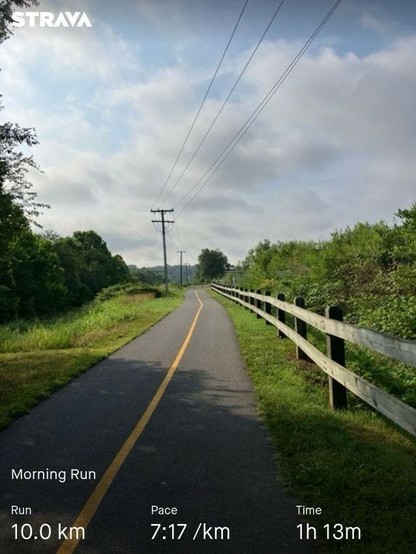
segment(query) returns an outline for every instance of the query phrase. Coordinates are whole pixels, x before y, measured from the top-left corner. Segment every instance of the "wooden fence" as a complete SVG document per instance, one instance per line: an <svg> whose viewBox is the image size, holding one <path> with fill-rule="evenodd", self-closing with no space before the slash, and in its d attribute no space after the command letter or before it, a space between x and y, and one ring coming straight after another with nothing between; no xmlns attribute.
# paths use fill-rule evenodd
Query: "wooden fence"
<svg viewBox="0 0 416 554"><path fill-rule="evenodd" d="M368 382L345 367L345 340L368 348L390 358L416 366L416 341L403 339L390 335L343 322L341 309L333 306L327 308L324 317L306 310L303 298L297 297L294 304L284 302L284 295L280 294L275 298L268 293L263 294L259 291L231 287L213 283L211 289L247 308L277 328L279 337L287 337L295 343L298 358L311 360L328 374L329 386L329 398L331 407L335 409L347 407L347 389L366 402L376 410L416 437L416 410L393 396ZM307 324L325 333L327 337L327 356L307 341ZM294 316L295 330L286 324L286 314ZM276 317L272 315L272 305L276 308Z"/></svg>

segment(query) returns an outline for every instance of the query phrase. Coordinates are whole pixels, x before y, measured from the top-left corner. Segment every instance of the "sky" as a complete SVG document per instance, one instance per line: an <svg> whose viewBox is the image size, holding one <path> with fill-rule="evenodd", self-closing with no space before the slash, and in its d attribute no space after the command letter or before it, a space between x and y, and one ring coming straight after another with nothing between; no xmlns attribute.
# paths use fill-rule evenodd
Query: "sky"
<svg viewBox="0 0 416 554"><path fill-rule="evenodd" d="M38 218L42 228L66 236L78 230L96 230L114 254L121 254L126 262L141 267L163 264L161 226L151 222L161 216L150 209L175 209L165 217L175 222L167 227L168 264L179 264L179 250L185 251L183 263L195 264L202 249L220 249L234 265L261 241L327 240L335 229L342 229L361 221L394 221L394 213L416 201L416 3L412 0L344 0L288 75L287 69L334 4L336 0L286 0L207 137L184 173L187 165L224 102L281 1L275 0L249 0L206 100L172 175L168 178L243 7L245 0L41 0L37 11L86 13L92 27L20 27L0 48L0 90L5 108L0 114L3 120L35 128L40 143L30 150L42 170L29 176L40 201L52 206ZM284 81L220 167L207 182L205 174L283 75Z"/></svg>

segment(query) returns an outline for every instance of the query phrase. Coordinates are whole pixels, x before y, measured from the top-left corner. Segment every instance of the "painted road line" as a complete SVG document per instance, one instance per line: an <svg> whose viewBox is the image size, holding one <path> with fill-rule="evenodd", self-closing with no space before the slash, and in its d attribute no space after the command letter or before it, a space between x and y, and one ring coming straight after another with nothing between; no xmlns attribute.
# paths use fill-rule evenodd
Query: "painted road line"
<svg viewBox="0 0 416 554"><path fill-rule="evenodd" d="M199 316L203 308L203 304L196 290L195 293L200 305L195 315L186 337L173 362L157 391L140 419L104 474L79 514L73 525L74 528L82 528L85 530L90 522L119 470L142 433L164 394L188 346L196 327ZM80 538L76 537L65 540L57 550L57 554L72 554L78 545Z"/></svg>

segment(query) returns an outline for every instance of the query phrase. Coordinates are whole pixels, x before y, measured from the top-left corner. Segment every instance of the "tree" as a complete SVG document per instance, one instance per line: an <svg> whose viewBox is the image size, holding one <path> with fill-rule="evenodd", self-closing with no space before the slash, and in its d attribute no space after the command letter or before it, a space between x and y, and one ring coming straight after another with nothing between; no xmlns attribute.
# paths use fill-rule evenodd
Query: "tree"
<svg viewBox="0 0 416 554"><path fill-rule="evenodd" d="M13 33L10 27L13 20L12 15L16 8L27 8L31 6L36 6L40 3L36 0L0 0L0 43L9 38Z"/></svg>
<svg viewBox="0 0 416 554"><path fill-rule="evenodd" d="M13 272L14 286L12 290L18 300L16 314L20 317L37 317L50 314L58 311L64 307L67 292L64 279L64 271L50 241L43 237L28 230L20 235L15 242L14 249Z"/></svg>
<svg viewBox="0 0 416 554"><path fill-rule="evenodd" d="M114 285L115 284L124 283L128 282L133 281L133 279L129 269L127 265L123 259L121 255L117 254L111 257L111 261L110 278Z"/></svg>
<svg viewBox="0 0 416 554"><path fill-rule="evenodd" d="M207 281L221 277L225 274L228 264L228 258L218 249L215 250L203 249L198 258L199 263L198 268L198 276L201 281Z"/></svg>
<svg viewBox="0 0 416 554"><path fill-rule="evenodd" d="M22 208L26 216L33 222L35 217L39 215L39 210L49 206L36 201L36 193L31 190L32 186L25 176L31 168L39 169L32 156L27 156L15 149L21 145L32 146L38 144L37 136L33 128L23 128L16 124L7 122L0 125L0 195L8 194L15 204ZM11 29L12 15L15 8L29 7L38 5L37 0L0 0L0 44L13 34ZM4 109L0 102L0 110Z"/></svg>
<svg viewBox="0 0 416 554"><path fill-rule="evenodd" d="M7 122L0 124L0 306L3 320L12 318L19 310L20 301L16 281L17 276L16 272L19 267L17 253L22 254L19 242L23 238L27 239L30 234L29 221L33 222L40 209L47 206L36 201L36 193L31 190L32 185L28 181L26 177L29 170L37 167L31 156L26 156L17 150L21 145L32 146L38 143L35 131L30 128L23 128L16 124ZM25 8L38 5L37 0L0 0L0 44L12 35L12 15L15 8ZM0 112L4 108L0 103Z"/></svg>
<svg viewBox="0 0 416 554"><path fill-rule="evenodd" d="M31 169L39 169L32 157L21 153L20 147L31 147L39 143L34 128L23 128L16 123L0 123L0 317L4 320L20 317L44 315L70 305L79 305L91 299L103 288L131 280L131 275L124 261L120 256L112 256L102 238L93 231L74 233L73 237L61 238L50 233L44 236L34 234L30 228L30 223L38 225L35 220L41 209L48 206L37 201L37 196L26 176ZM13 35L12 16L15 8L27 8L38 5L37 0L0 0L0 44Z"/></svg>
<svg viewBox="0 0 416 554"><path fill-rule="evenodd" d="M36 201L37 194L32 190L32 185L26 178L28 171L32 168L39 169L32 156L26 156L21 152L16 151L16 147L24 144L29 147L39 144L34 129L28 128L21 128L19 125L6 122L0 125L0 195L8 194L15 204L21 207L29 221L36 224L35 219L40 213L40 209L49 207L48 205ZM4 108L0 104L0 110Z"/></svg>
<svg viewBox="0 0 416 554"><path fill-rule="evenodd" d="M113 258L104 240L94 231L76 231L73 235L78 255L78 261L80 269L80 279L90 292L91 298L98 292L104 288L122 282L129 281L130 275L126 265L124 274L120 276L118 274L120 270L120 260Z"/></svg>
<svg viewBox="0 0 416 554"><path fill-rule="evenodd" d="M21 234L29 231L29 225L26 218L23 213L22 209L15 204L10 194L2 193L0 187L0 318L3 322L12 318L16 315L18 303L18 299L14 290L14 277L13 273L15 254L15 241Z"/></svg>
<svg viewBox="0 0 416 554"><path fill-rule="evenodd" d="M67 305L78 306L93 299L97 293L108 286L131 281L131 275L123 259L118 255L112 256L104 240L95 232L91 231L75 231L72 237L60 237L51 239L56 253L60 259L60 264L64 271L64 277L67 290Z"/></svg>
<svg viewBox="0 0 416 554"><path fill-rule="evenodd" d="M164 279L162 274L151 269L143 266L140 270L136 265L129 265L128 267L133 279L145 284L152 285L159 285L163 283Z"/></svg>

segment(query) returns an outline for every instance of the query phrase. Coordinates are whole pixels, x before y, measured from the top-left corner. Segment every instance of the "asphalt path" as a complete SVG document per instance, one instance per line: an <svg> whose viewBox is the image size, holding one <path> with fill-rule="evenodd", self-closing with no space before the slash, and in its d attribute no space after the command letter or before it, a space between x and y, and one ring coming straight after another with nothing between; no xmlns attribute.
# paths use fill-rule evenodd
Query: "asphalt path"
<svg viewBox="0 0 416 554"><path fill-rule="evenodd" d="M0 553L32 553L160 553L301 554L315 551L311 542L299 539L297 525L303 522L297 514L296 501L284 491L265 430L258 417L251 383L241 358L233 327L224 309L203 290L188 290L182 305L147 332L80 376L0 434ZM171 379L164 390L157 392L168 373ZM172 363L180 361L175 372Z"/></svg>

